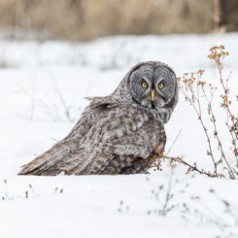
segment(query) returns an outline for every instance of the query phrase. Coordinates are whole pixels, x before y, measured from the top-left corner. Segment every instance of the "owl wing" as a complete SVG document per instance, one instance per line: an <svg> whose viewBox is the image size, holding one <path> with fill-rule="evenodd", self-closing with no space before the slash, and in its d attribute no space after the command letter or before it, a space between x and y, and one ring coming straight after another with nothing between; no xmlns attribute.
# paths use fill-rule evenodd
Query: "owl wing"
<svg viewBox="0 0 238 238"><path fill-rule="evenodd" d="M119 174L125 168L133 165L133 161L140 159L146 160L156 147L161 144L164 139L165 135L163 127L160 123L155 121L144 112L135 107L128 108L128 105L122 104L116 100L113 101L109 98L104 98L101 100L97 98L92 101L84 114L68 136L49 150L29 163L23 166L19 174L24 175L30 174L35 175L56 175L62 172L79 175L82 174ZM87 132L85 132L83 127L86 122ZM88 124L89 118L93 120ZM112 171L113 165L116 171ZM95 114L95 118L91 117ZM79 134L83 131L85 133Z"/></svg>
<svg viewBox="0 0 238 238"><path fill-rule="evenodd" d="M90 101L90 105L86 107L80 118L69 134L69 135L64 138L62 142L78 139L78 140L84 137L86 134L98 119L101 115L105 109L105 108L109 106L113 107L116 105L120 104L120 100L116 97L106 96L108 97L86 97L86 99Z"/></svg>
<svg viewBox="0 0 238 238"><path fill-rule="evenodd" d="M117 172L120 174L126 174L145 173L151 166L153 162L150 158L154 153L163 152L166 141L166 136L163 125L154 121L147 121L136 133L136 135L133 135L133 138L124 137L119 141L115 141L116 145L115 148L115 152L117 155L115 159L110 163L104 173L110 173L111 171L115 171L115 167L119 164L119 171L117 167Z"/></svg>
<svg viewBox="0 0 238 238"><path fill-rule="evenodd" d="M161 123L151 120L146 120L143 124L134 131L120 138L116 138L112 139L104 146L102 151L96 155L96 159L88 166L85 169L82 173L85 174L129 174L145 172L151 165L151 161L148 159L155 150L159 150L163 151L166 140L166 137L163 125ZM74 173L76 174L80 174L75 168Z"/></svg>
<svg viewBox="0 0 238 238"><path fill-rule="evenodd" d="M60 173L59 169L57 168L57 164L58 164L67 157L74 151L77 146L77 145L76 141L68 141L70 142L59 143L55 145L47 151L30 162L22 166L22 168L18 175L56 175Z"/></svg>
<svg viewBox="0 0 238 238"><path fill-rule="evenodd" d="M105 109L109 105L112 107L121 102L115 97L114 101L109 95L108 97L98 98L90 98L91 102L89 106L85 110L82 114L81 117L69 134L61 141L55 145L47 151L30 162L24 165L18 175L56 175L63 171L67 173L70 169L72 167L77 165L83 167L80 163L79 156L85 152L81 145L80 147L81 141L88 132L92 126L96 123ZM70 167L67 161L71 161Z"/></svg>

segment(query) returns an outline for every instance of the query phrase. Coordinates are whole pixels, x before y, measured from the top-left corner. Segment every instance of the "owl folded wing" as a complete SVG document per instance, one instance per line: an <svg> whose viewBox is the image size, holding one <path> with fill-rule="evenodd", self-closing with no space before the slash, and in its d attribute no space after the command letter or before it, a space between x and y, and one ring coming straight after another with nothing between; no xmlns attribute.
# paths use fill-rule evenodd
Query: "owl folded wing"
<svg viewBox="0 0 238 238"><path fill-rule="evenodd" d="M147 160L153 151L159 146L163 147L165 143L164 139L165 135L163 125L153 120L149 120L149 117L144 115L142 111L132 108L129 114L124 105L111 110L117 110L117 113L112 114L116 117L108 120L115 120L123 116L125 120L133 121L137 115L136 122L129 125L123 124L123 122L112 123L110 128L114 132L123 128L125 133L118 138L118 133L111 133L115 136L104 141L104 134L92 134L98 142L95 144L91 144L92 137L86 136L89 139L84 141L84 136L95 128L103 129L102 122L98 120L101 114L97 111L107 104L105 99L102 103L95 99L89 106L91 110L87 109L79 121L68 136L43 154L24 166L18 175L56 175L61 173L78 175L85 174L114 174L127 173L132 170L139 172L147 166L148 168L148 162ZM108 126L103 124L106 128Z"/></svg>
<svg viewBox="0 0 238 238"><path fill-rule="evenodd" d="M161 150L161 153L164 149L165 141L166 136L164 131L163 124L151 122L147 122L139 128L132 134L125 136L121 138L112 140L106 145L107 153L104 152L103 154L98 156L94 163L92 163L89 169L91 174L131 174L145 172L151 165L150 156L156 151Z"/></svg>

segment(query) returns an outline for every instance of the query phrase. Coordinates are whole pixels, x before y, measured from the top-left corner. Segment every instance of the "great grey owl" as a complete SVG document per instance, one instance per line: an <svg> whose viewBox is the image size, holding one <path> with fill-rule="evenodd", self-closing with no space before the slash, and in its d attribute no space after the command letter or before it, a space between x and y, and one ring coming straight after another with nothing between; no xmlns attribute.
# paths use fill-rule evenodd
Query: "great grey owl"
<svg viewBox="0 0 238 238"><path fill-rule="evenodd" d="M166 136L163 124L169 120L178 100L178 87L175 72L167 65L157 61L150 61L137 64L128 72L114 92L110 96L89 98L90 102L69 135L50 149L23 167L19 174L22 175L57 175L61 173L69 175L110 174L132 174L145 172L151 165L151 158L155 155L163 152L166 141Z"/></svg>

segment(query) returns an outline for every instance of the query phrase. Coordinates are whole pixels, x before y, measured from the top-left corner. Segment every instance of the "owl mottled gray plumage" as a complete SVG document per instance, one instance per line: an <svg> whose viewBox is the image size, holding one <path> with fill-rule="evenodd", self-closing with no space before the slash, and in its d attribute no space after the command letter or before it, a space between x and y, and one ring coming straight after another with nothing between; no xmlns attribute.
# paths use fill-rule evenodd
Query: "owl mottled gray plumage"
<svg viewBox="0 0 238 238"><path fill-rule="evenodd" d="M89 98L90 103L82 114L80 119L69 134L65 138L50 149L23 167L19 174L22 175L56 175L62 172L66 174L84 175L89 174L132 174L145 172L151 165L151 158L154 154L163 152L166 141L166 136L163 124L168 121L178 100L178 88L175 73L169 66L163 63L155 61L149 61L137 64L128 72L114 92L110 96Z"/></svg>

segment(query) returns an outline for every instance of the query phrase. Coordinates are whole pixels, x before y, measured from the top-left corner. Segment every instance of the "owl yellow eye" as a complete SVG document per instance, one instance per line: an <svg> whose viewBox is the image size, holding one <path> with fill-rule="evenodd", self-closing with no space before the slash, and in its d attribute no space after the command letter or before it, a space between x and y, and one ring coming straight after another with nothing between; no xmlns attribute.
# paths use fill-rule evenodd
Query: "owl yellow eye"
<svg viewBox="0 0 238 238"><path fill-rule="evenodd" d="M163 89L165 85L164 82L160 82L158 85L159 89Z"/></svg>
<svg viewBox="0 0 238 238"><path fill-rule="evenodd" d="M149 85L145 82L142 82L141 84L142 88L146 89L148 86Z"/></svg>

